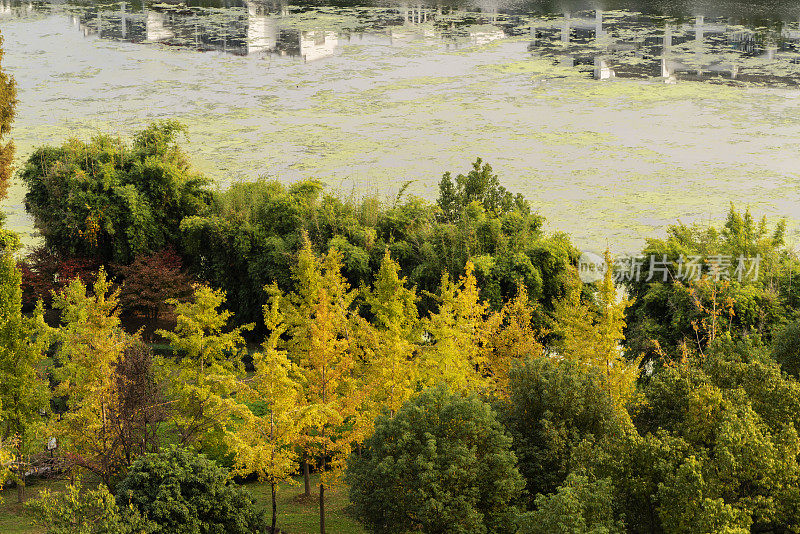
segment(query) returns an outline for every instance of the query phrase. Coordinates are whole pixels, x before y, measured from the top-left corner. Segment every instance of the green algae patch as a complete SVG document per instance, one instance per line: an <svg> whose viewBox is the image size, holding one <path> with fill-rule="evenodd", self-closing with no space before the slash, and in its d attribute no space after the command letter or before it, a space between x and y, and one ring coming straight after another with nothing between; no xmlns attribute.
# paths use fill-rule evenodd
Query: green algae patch
<svg viewBox="0 0 800 534"><path fill-rule="evenodd" d="M482 65L478 68L483 71L505 75L530 75L536 77L559 78L585 78L585 74L573 67L559 64L550 59L532 58L527 60L510 62L497 64Z"/></svg>

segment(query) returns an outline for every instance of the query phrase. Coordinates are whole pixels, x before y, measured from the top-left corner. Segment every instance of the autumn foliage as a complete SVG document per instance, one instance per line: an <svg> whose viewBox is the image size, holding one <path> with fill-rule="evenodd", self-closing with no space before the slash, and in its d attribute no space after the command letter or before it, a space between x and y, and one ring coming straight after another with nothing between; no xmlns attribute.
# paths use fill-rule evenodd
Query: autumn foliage
<svg viewBox="0 0 800 534"><path fill-rule="evenodd" d="M183 301L189 298L192 292L190 277L184 272L180 256L170 247L154 253L137 256L130 265L116 267L123 284L120 294L120 303L125 313L141 315L148 324L152 324L174 307L166 302L172 299Z"/></svg>

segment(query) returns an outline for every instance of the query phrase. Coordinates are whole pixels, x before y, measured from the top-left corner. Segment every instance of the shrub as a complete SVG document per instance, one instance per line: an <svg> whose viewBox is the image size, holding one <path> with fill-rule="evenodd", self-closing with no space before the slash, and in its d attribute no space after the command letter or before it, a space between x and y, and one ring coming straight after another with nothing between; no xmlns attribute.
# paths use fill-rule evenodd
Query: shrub
<svg viewBox="0 0 800 534"><path fill-rule="evenodd" d="M229 478L228 472L203 456L181 449L172 448L161 453L142 456L133 463L127 476L119 486L116 499L119 507L132 506L150 521L158 525L154 533L175 534L248 534L269 532L264 513L258 510L248 492L234 484Z"/></svg>
<svg viewBox="0 0 800 534"><path fill-rule="evenodd" d="M505 432L488 405L476 398L462 398L441 387L424 392L404 405L394 417L383 416L377 422L374 434L365 441L362 453L353 455L349 461L347 476L350 487L350 497L356 514L369 531L379 533L401 533L420 530L429 534L446 533L508 533L514 530L515 504L525 485L516 467L516 458L510 449L511 439Z"/></svg>
<svg viewBox="0 0 800 534"><path fill-rule="evenodd" d="M780 365L782 370L797 378L800 377L800 320L785 326L777 333L773 346L773 356Z"/></svg>

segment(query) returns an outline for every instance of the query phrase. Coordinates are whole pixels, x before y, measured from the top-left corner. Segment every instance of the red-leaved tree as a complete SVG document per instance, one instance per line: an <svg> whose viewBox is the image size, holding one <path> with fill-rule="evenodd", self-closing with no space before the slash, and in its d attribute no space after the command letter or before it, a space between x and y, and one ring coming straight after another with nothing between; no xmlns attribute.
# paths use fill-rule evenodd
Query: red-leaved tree
<svg viewBox="0 0 800 534"><path fill-rule="evenodd" d="M115 269L124 281L120 295L120 302L124 314L143 318L148 331L161 319L166 319L165 314L170 311L170 306L165 302L169 299L187 300L192 294L191 279L184 271L180 257L171 247L152 254L137 256L132 264L125 266L119 266Z"/></svg>
<svg viewBox="0 0 800 534"><path fill-rule="evenodd" d="M74 278L79 278L84 285L90 287L100 266L96 260L88 258L74 257L66 257L50 252L44 247L39 247L32 250L18 265L22 275L23 306L27 308L35 306L36 302L41 299L47 307L51 304L53 292L61 292Z"/></svg>

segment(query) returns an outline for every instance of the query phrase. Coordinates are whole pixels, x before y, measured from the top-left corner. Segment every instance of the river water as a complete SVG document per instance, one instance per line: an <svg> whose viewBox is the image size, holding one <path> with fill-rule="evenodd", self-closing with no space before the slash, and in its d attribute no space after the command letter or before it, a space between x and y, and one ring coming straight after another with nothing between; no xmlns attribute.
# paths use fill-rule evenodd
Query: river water
<svg viewBox="0 0 800 534"><path fill-rule="evenodd" d="M244 1L67 3L0 1L0 34L4 39L4 68L17 79L20 100L13 134L20 161L37 145L109 131L127 135L153 119L178 118L190 127L186 146L195 164L221 187L266 174L288 183L306 177L318 178L340 194L393 196L404 181L415 180L409 191L433 199L443 171L465 172L477 156L492 164L506 188L524 193L549 222L548 229L568 231L582 247L631 253L675 220L705 222L723 217L732 202L771 219L788 216L792 241L799 241L800 199L800 3L596 2L592 4L496 1L407 3L350 1L295 4ZM23 190L17 183L4 207L10 225L32 242L32 225L22 209Z"/></svg>

